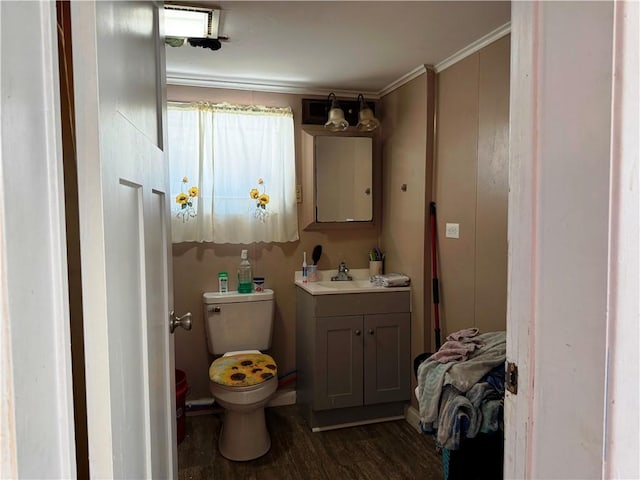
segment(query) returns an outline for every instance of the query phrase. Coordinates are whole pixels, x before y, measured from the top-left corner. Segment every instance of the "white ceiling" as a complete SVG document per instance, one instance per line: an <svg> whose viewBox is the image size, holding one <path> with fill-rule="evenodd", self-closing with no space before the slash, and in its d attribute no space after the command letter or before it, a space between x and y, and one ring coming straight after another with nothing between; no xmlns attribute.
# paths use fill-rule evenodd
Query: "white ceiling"
<svg viewBox="0 0 640 480"><path fill-rule="evenodd" d="M168 83L209 85L220 87L322 94L330 91L350 93L359 92L375 97L404 76L424 65L436 66L490 33L503 28L510 21L510 2L459 1L354 1L295 1L283 2L261 1L232 1L210 2L187 2L192 5L217 7L221 9L219 35L229 37L220 50L214 51L198 47L165 47Z"/></svg>

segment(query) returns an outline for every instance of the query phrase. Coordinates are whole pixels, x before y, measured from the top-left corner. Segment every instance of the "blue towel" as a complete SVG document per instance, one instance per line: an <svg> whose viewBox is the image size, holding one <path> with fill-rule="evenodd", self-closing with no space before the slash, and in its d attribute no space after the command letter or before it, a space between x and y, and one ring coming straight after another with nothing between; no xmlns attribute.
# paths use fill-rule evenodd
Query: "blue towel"
<svg viewBox="0 0 640 480"><path fill-rule="evenodd" d="M468 398L463 395L453 387L448 386L443 390L437 434L437 440L443 447L451 450L455 450L459 449L462 438L472 438L476 436L480 429L482 422L481 412L476 408Z"/></svg>
<svg viewBox="0 0 640 480"><path fill-rule="evenodd" d="M481 406L482 418L482 424L480 428L480 433L491 433L503 430L503 400L501 399L486 400Z"/></svg>
<svg viewBox="0 0 640 480"><path fill-rule="evenodd" d="M421 424L422 432L428 434L435 434L438 444L447 450L458 450L464 438L473 438L479 433L492 433L502 429L503 401L502 397L504 392L500 393L491 385L487 382L482 382L477 384L465 394L461 394L454 386L446 385L442 392L439 413L437 424Z"/></svg>

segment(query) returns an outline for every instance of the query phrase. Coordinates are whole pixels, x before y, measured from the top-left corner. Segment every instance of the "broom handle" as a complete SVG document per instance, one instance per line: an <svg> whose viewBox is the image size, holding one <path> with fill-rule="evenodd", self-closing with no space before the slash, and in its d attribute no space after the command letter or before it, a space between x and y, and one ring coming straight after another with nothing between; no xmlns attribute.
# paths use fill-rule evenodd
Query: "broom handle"
<svg viewBox="0 0 640 480"><path fill-rule="evenodd" d="M436 206L435 202L430 202L431 238L432 264L432 285L434 308L434 323L435 341L436 351L440 348L441 344L440 331L439 306L439 286L437 262L437 250L436 219Z"/></svg>

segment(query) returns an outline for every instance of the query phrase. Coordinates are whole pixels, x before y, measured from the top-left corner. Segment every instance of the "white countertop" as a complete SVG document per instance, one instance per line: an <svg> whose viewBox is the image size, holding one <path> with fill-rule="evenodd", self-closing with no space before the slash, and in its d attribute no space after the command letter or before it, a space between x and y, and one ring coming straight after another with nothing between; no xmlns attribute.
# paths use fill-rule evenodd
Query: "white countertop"
<svg viewBox="0 0 640 480"><path fill-rule="evenodd" d="M294 284L313 295L322 295L362 293L385 293L411 290L410 286L400 287L384 287L373 284L369 280L369 269L351 269L348 274L354 279L350 281L331 281L331 277L337 275L337 270L330 270L318 271L318 281L307 281L306 283L302 281L302 271L296 271L294 277Z"/></svg>

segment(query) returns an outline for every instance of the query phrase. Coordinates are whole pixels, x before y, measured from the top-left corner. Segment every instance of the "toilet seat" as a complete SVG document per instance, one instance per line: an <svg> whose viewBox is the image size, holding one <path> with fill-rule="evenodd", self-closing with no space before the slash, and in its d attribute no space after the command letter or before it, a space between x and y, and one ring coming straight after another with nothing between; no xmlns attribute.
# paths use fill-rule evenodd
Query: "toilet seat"
<svg viewBox="0 0 640 480"><path fill-rule="evenodd" d="M231 389L247 389L244 387L255 387L273 378L277 377L277 365L271 356L260 353L236 353L238 354L226 355L213 361L209 369L209 377L212 382L222 387L227 387Z"/></svg>
<svg viewBox="0 0 640 480"><path fill-rule="evenodd" d="M264 406L277 389L278 385L278 380L276 376L272 376L271 378L255 385L243 386L234 386L219 384L210 379L209 388L212 395L219 404L228 410L242 411L252 410L259 406Z"/></svg>
<svg viewBox="0 0 640 480"><path fill-rule="evenodd" d="M278 387L278 381L276 377L271 377L270 379L255 385L249 385L242 387L235 387L227 385L223 385L211 381L209 384L209 389L216 400L230 400L235 398L240 403L244 403L239 399L244 398L259 399L264 395L273 393ZM275 387L271 385L275 383ZM264 389L265 393L262 392Z"/></svg>

